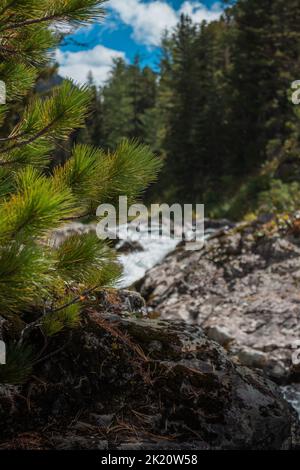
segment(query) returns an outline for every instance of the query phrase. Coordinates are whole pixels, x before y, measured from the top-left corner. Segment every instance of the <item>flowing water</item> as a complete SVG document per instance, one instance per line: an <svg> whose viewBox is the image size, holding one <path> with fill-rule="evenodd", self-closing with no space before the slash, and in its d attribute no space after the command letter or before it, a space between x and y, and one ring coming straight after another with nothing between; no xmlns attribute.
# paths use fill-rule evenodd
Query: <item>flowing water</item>
<svg viewBox="0 0 300 470"><path fill-rule="evenodd" d="M120 254L120 260L124 267L124 273L118 287L127 288L135 282L143 278L146 272L153 267L163 261L164 258L175 249L180 240L170 238L170 236L163 236L151 238L147 236L148 230L147 226L141 226L139 233L131 226L127 231L127 225L120 229L120 239L132 242L138 242L144 251L136 251L125 254ZM55 235L55 243L58 244L66 238L64 237L77 233L86 233L95 230L95 226L88 226L80 224L73 224L65 227L61 230L57 231ZM300 417L300 384L292 384L281 388L284 397L295 409ZM205 233L206 237L216 230L207 230ZM156 228L156 235L159 235L159 225ZM188 233L186 237L188 240Z"/></svg>
<svg viewBox="0 0 300 470"><path fill-rule="evenodd" d="M293 407L297 412L300 420L300 384L292 384L281 388L284 397Z"/></svg>
<svg viewBox="0 0 300 470"><path fill-rule="evenodd" d="M175 249L179 241L163 235L159 237L148 237L148 227L141 225L138 233L133 227L129 226L127 232L127 226L121 227L119 234L121 240L127 239L131 242L138 242L144 250L142 251L136 251L126 254L121 254L119 258L124 267L123 276L120 282L120 287L128 287L138 280L142 279L147 271L159 263L171 252ZM159 235L159 226L156 226L155 235Z"/></svg>
<svg viewBox="0 0 300 470"><path fill-rule="evenodd" d="M147 226L141 226L139 233L129 227L129 230L127 234L127 226L120 230L120 239L126 239L132 242L138 242L144 250L120 255L120 260L124 267L124 272L122 280L120 282L120 287L127 287L131 285L135 282L143 278L146 272L153 267L158 264L171 252L175 249L179 241L172 239L168 236L161 236L161 238L152 238L147 237ZM292 384L281 388L284 397L294 408L297 412L300 420L300 384ZM208 236L212 231L206 233ZM159 227L157 227L157 232L158 234Z"/></svg>
<svg viewBox="0 0 300 470"><path fill-rule="evenodd" d="M148 236L148 227L146 224L141 226L138 233L134 226L123 226L119 227L119 236L121 240L127 240L131 242L138 242L144 251L136 251L126 254L121 254L119 258L124 268L123 277L119 284L120 287L129 287L135 282L143 278L146 272L153 267L163 261L166 256L173 251L182 239L180 236L182 228L173 228L176 238L170 238L167 227L166 235L160 233L163 230L159 224L151 226L151 237ZM193 239L194 230L190 229L185 230L184 237L187 241ZM204 232L206 237L215 232L215 230L210 229Z"/></svg>

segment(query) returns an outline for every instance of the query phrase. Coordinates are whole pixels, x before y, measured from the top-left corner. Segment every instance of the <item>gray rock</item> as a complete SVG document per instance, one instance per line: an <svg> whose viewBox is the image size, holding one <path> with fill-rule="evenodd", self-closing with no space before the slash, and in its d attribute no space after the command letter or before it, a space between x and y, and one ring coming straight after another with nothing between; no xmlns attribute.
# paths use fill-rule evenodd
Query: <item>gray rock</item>
<svg viewBox="0 0 300 470"><path fill-rule="evenodd" d="M214 327L209 327L206 331L207 336L211 339L217 342L221 345L225 347L232 341L233 341L234 337L226 328L217 326L212 326Z"/></svg>
<svg viewBox="0 0 300 470"><path fill-rule="evenodd" d="M231 361L222 347L208 339L199 326L176 321L172 322L120 316L116 322L116 315L90 308L84 313L85 325L73 331L72 341L66 342L63 337L57 337L52 345L54 352L64 343L64 349L59 358L53 356L35 366L32 380L11 397L15 409L2 407L4 394L0 392L0 418L2 425L0 448L10 448L12 432L15 449L24 446L24 436L34 429L35 437L34 442L39 442L39 447L61 449L97 449L102 448L137 449L292 449L295 444L295 437L298 427L296 414L283 397L277 386L256 371L237 365ZM30 390L30 409L24 399L26 390ZM106 410L100 417L102 421L94 422L98 410ZM59 413L56 417L50 413L54 403ZM27 438L26 446L31 449L35 444ZM114 423L107 435L107 425L110 421ZM153 349L153 342L159 343L161 347Z"/></svg>
<svg viewBox="0 0 300 470"><path fill-rule="evenodd" d="M119 253L127 254L136 252L140 252L144 251L144 249L142 245L137 241L123 240L118 244L116 248Z"/></svg>
<svg viewBox="0 0 300 470"><path fill-rule="evenodd" d="M224 228L233 228L236 224L231 221L227 219L205 219L205 230L218 230Z"/></svg>
<svg viewBox="0 0 300 470"><path fill-rule="evenodd" d="M112 423L114 418L114 414L102 415L95 415L94 413L93 417L95 420L97 425L101 427L109 427Z"/></svg>
<svg viewBox="0 0 300 470"><path fill-rule="evenodd" d="M97 306L104 308L106 312L120 314L133 313L143 315L146 313L146 306L145 301L141 295L138 292L126 290L117 290L113 289L111 290L104 290L98 294L97 299Z"/></svg>
<svg viewBox="0 0 300 470"><path fill-rule="evenodd" d="M238 354L238 357L242 364L243 364L249 367L258 368L262 369L265 367L267 360L267 354L261 352L250 348L247 348L240 350Z"/></svg>
<svg viewBox="0 0 300 470"><path fill-rule="evenodd" d="M4 328L6 322L7 324L7 322L1 315L0 317L0 340L4 340Z"/></svg>
<svg viewBox="0 0 300 470"><path fill-rule="evenodd" d="M167 257L164 262L150 270L136 287L146 299L148 307L160 312L162 318L170 320L183 319L187 322L201 325L211 338L226 346L233 356L239 356L246 363L262 368L268 375L277 381L283 382L300 376L300 366L293 364L292 358L293 350L291 345L300 340L300 299L299 282L300 248L299 240L289 229L272 229L270 234L264 235L265 226L258 221L252 224L242 224L232 231L228 231L209 240L201 252L187 252L183 249L178 249ZM249 356L246 351L256 351ZM268 224L276 224L268 218Z"/></svg>

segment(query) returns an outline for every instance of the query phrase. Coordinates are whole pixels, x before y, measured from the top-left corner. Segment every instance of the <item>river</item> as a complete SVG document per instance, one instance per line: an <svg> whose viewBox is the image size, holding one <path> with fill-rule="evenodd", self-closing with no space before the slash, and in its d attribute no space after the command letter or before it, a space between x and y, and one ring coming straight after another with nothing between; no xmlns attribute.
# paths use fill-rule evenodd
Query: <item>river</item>
<svg viewBox="0 0 300 470"><path fill-rule="evenodd" d="M127 288L137 281L143 278L146 272L153 267L163 261L164 258L175 249L180 240L173 239L168 236L155 237L149 238L147 235L148 229L146 225L140 227L139 233L133 228L129 227L128 231L126 226L120 229L120 244L125 240L132 242L138 242L143 251L135 251L119 255L120 262L122 263L124 268L123 275L117 287ZM54 233L54 244L60 244L66 237L75 233L87 233L91 231L95 231L96 225L85 225L77 223L66 226ZM292 384L280 388L285 398L295 409L300 417L300 384ZM205 233L206 238L217 230L210 227ZM159 225L156 228L156 234L159 234Z"/></svg>
<svg viewBox="0 0 300 470"><path fill-rule="evenodd" d="M120 255L120 260L124 268L123 277L119 283L119 287L127 288L128 287L138 280L142 279L147 271L162 261L170 253L175 249L179 242L167 236L162 236L159 238L151 238L147 237L147 227L142 225L139 232L129 229L127 233L127 226L120 230L120 238L124 240L125 238L131 242L138 242L144 250ZM297 411L300 420L300 384L292 384L280 388L285 398L293 407ZM205 236L209 236L214 230L208 230ZM159 229L157 226L157 232Z"/></svg>

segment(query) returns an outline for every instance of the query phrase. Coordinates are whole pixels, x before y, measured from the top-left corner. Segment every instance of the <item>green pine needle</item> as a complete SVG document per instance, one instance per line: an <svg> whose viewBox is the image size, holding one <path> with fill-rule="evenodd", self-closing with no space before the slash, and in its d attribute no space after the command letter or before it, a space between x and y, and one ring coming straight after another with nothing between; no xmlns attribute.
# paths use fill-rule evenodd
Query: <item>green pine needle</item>
<svg viewBox="0 0 300 470"><path fill-rule="evenodd" d="M25 382L29 377L32 371L34 357L31 346L26 345L20 346L13 344L7 347L6 364L0 366L0 383L17 385Z"/></svg>
<svg viewBox="0 0 300 470"><path fill-rule="evenodd" d="M46 336L51 337L61 332L65 329L73 329L79 326L80 322L80 305L77 303L73 303L59 312L49 313L43 317L42 324L42 330ZM64 302L68 303L68 301L71 301L71 298L65 298Z"/></svg>
<svg viewBox="0 0 300 470"><path fill-rule="evenodd" d="M91 233L89 234L71 236L64 241L56 251L57 264L55 269L60 273L61 277L67 281L75 281L88 287L110 285L120 276L120 268L116 260L116 256L113 251L107 247L103 240L98 239L96 234Z"/></svg>

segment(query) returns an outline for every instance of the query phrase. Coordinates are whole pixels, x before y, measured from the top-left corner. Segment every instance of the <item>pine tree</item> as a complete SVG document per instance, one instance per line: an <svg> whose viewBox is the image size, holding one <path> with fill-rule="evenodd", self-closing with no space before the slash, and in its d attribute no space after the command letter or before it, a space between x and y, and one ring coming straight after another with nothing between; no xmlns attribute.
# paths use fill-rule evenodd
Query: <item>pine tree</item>
<svg viewBox="0 0 300 470"><path fill-rule="evenodd" d="M86 120L86 124L77 137L76 140L79 143L83 143L100 147L105 147L104 126L103 99L102 96L101 88L96 85L92 72L89 72L87 79L87 84L89 88L91 95L91 101L90 114Z"/></svg>
<svg viewBox="0 0 300 470"><path fill-rule="evenodd" d="M171 36L164 39L163 44L163 57L161 65L161 78L158 95L160 99L161 114L166 120L165 136L163 140L163 146L166 157L166 163L162 178L170 189L168 198L173 200L177 199L187 202L207 202L211 203L216 199L217 191L221 189L220 180L224 169L225 153L225 142L227 137L225 101L226 103L226 82L225 77L228 61L226 46L227 26L225 20L209 24L195 25L189 18L182 16L179 24Z"/></svg>
<svg viewBox="0 0 300 470"><path fill-rule="evenodd" d="M104 126L104 130L107 144L109 148L113 149L125 136L132 135L132 122L133 110L131 98L128 92L128 80L127 67L125 61L121 58L115 60L108 81L103 90L104 108L105 119Z"/></svg>
<svg viewBox="0 0 300 470"><path fill-rule="evenodd" d="M217 22L203 23L200 28L195 45L197 58L195 66L197 81L195 100L196 110L193 125L194 156L192 163L196 177L193 181L194 198L205 203L207 211L221 200L224 194L224 186L229 183L225 176L227 172L227 163L230 158L228 151L228 134L230 137L230 129L228 125L228 93L229 93L227 76L230 68L230 58L228 54L229 41L228 34L228 26L226 20L222 18Z"/></svg>
<svg viewBox="0 0 300 470"><path fill-rule="evenodd" d="M297 0L239 0L233 10L233 17L235 33L235 38L232 50L233 63L231 78L233 95L232 106L232 128L235 132L232 141L234 145L231 152L236 156L234 164L237 172L244 175L256 169L266 160L279 155L290 136L295 122L292 103L288 98L290 87L298 73L299 69L300 17L299 3Z"/></svg>
<svg viewBox="0 0 300 470"><path fill-rule="evenodd" d="M193 131L194 119L197 112L195 99L197 86L196 67L196 52L195 43L197 35L197 28L188 17L182 15L180 22L169 40L163 42L167 50L164 54L164 58L170 61L167 70L167 78L171 92L170 109L165 142L166 154L167 158L166 162L167 180L175 182L174 193L169 196L172 198L179 198L179 200L188 203L195 202L193 190L190 190L193 185L191 182L191 165L189 163L195 154L193 138Z"/></svg>
<svg viewBox="0 0 300 470"><path fill-rule="evenodd" d="M128 67L127 71L128 75L128 93L131 100L133 113L131 121L132 125L132 135L128 137L136 138L141 141L145 141L146 136L143 121L143 117L147 111L154 107L156 98L156 75L150 67L142 67L140 61L140 57L137 55L134 60L134 63Z"/></svg>
<svg viewBox="0 0 300 470"><path fill-rule="evenodd" d="M27 323L28 312L34 312L37 324L46 335L52 335L64 329L76 326L80 318L80 298L96 288L112 285L120 274L120 268L114 255L104 242L93 235L72 236L56 248L49 243L51 231L71 219L77 220L83 217L93 217L98 205L103 202L116 202L119 195L127 194L133 201L155 177L160 165L149 149L134 142L121 142L114 153L105 153L97 148L86 145L75 145L66 163L55 168L50 175L46 171L57 144L66 141L74 130L83 127L89 112L90 92L87 86L78 86L70 81L65 81L46 98L33 97L23 111L18 122L11 132L0 139L0 315L19 327L17 336L10 331L9 336L18 340L18 349L11 344L8 365L1 367L1 381L17 382L24 377L26 350L30 327ZM103 17L102 0L2 0L0 8L0 76L7 86L7 105L0 106L1 124L13 104L26 96L33 86L40 69L49 60L50 50L57 46L59 39L52 25L68 22L75 26Z"/></svg>
<svg viewBox="0 0 300 470"><path fill-rule="evenodd" d="M189 18L182 17L173 33L164 38L162 44L163 56L160 69L156 106L143 116L148 142L164 156L165 164L157 190L166 200L188 202L205 202L207 213L230 216L239 218L252 207L255 212L258 202L257 192L266 193L273 177L280 173L280 166L299 159L299 122L296 110L290 99L291 85L298 75L299 68L300 22L299 0L231 0L224 3L230 6L218 21L201 25L193 24Z"/></svg>
<svg viewBox="0 0 300 470"><path fill-rule="evenodd" d="M137 56L132 64L128 64L122 59L117 59L114 63L110 76L102 91L103 111L105 117L103 125L104 129L104 138L109 148L113 149L119 143L122 138L137 139L141 142L146 141L146 130L144 127L143 117L145 113L155 105L156 93L156 74L148 67L141 67L139 56Z"/></svg>

